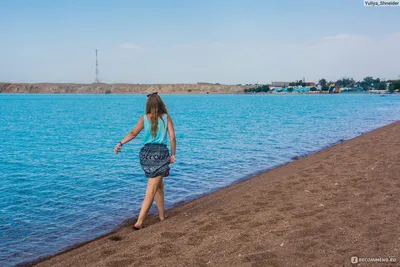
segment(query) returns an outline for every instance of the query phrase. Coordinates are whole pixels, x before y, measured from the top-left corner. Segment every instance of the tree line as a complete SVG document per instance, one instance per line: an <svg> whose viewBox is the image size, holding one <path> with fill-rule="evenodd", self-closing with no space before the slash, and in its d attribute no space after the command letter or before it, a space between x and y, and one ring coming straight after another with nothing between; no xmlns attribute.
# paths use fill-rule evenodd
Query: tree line
<svg viewBox="0 0 400 267"><path fill-rule="evenodd" d="M325 91L329 90L329 84L334 84L340 87L348 87L352 88L355 87L360 88L367 91L372 89L379 90L388 90L393 92L400 90L400 80L388 80L386 81L379 78L374 78L370 76L364 78L360 81L356 81L352 78L346 78L340 79L336 81L330 81L329 83L324 79L319 80L319 85L321 85L321 90Z"/></svg>
<svg viewBox="0 0 400 267"><path fill-rule="evenodd" d="M336 81L328 81L324 78L320 79L318 83L322 91L328 91L331 84L341 87L359 88L366 91L375 89L376 90L388 90L391 92L400 92L400 79L396 80L388 80L386 81L379 78L374 78L369 76L364 78L360 81L356 81L352 78L343 78ZM249 93L256 92L254 93L265 92L271 91L269 85L257 85L243 90L245 93ZM289 86L306 86L306 83L302 79L289 83ZM313 91L317 91L317 87L311 87L310 90ZM293 91L293 88L289 88L289 91ZM246 84L249 86L251 84Z"/></svg>
<svg viewBox="0 0 400 267"><path fill-rule="evenodd" d="M252 88L244 89L245 94L246 93L250 93L254 92L257 93L264 92L268 92L270 91L270 87L267 85L259 85L261 86L250 87Z"/></svg>

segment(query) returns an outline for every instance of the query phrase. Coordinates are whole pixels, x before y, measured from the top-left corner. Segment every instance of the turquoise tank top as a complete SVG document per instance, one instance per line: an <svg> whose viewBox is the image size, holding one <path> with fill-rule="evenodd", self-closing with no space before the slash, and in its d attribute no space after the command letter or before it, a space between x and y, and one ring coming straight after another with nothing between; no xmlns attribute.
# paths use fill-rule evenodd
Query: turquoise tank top
<svg viewBox="0 0 400 267"><path fill-rule="evenodd" d="M156 136L154 138L151 133L151 121L148 120L146 115L144 115L144 144L163 144L167 145L167 131L168 127L167 114L163 114L164 123L161 117L158 121L158 127Z"/></svg>

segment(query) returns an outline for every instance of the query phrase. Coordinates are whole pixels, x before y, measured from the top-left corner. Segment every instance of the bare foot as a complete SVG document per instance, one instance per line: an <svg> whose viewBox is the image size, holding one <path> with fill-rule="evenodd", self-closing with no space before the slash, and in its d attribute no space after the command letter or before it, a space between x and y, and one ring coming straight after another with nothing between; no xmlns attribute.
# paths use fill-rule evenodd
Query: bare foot
<svg viewBox="0 0 400 267"><path fill-rule="evenodd" d="M161 222L168 218L168 216L166 215L162 218L160 217L159 219Z"/></svg>
<svg viewBox="0 0 400 267"><path fill-rule="evenodd" d="M138 224L139 223L137 223L133 225L133 229L135 230L139 230L143 228L143 226Z"/></svg>

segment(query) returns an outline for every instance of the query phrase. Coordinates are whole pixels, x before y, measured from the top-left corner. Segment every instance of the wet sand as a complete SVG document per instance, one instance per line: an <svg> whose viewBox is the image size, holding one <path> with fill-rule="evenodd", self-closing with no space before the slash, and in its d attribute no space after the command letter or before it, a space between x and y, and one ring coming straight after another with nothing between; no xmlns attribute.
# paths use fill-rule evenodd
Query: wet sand
<svg viewBox="0 0 400 267"><path fill-rule="evenodd" d="M354 265L350 261L351 256L368 257L386 257L393 256L400 260L400 121L397 122L258 175L192 201L173 208L168 211L169 218L159 223L154 214L145 221L146 228L136 232L129 227L122 227L115 232L79 247L44 260L37 265L41 267L92 266L101 267L136 266L337 266L390 266L384 263L365 263ZM168 177L164 184L168 187Z"/></svg>

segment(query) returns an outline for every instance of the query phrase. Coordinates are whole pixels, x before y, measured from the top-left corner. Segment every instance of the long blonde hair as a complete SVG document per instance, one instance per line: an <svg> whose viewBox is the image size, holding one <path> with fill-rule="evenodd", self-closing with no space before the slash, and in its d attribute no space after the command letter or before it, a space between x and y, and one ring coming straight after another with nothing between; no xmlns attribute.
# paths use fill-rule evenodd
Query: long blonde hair
<svg viewBox="0 0 400 267"><path fill-rule="evenodd" d="M158 94L152 93L148 98L146 104L146 115L151 113L151 133L153 137L155 137L157 133L158 127L158 117L161 117L161 118L163 122L165 126L167 124L166 123L162 117L165 114L168 114L167 108L165 104L162 100L160 96Z"/></svg>

